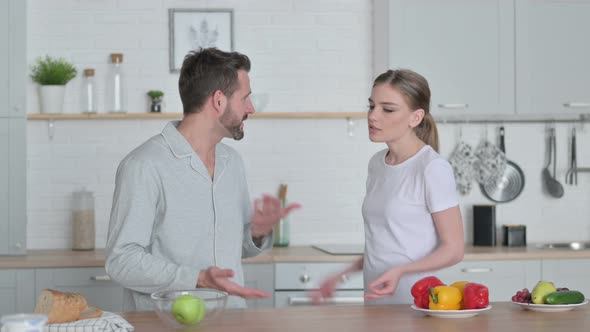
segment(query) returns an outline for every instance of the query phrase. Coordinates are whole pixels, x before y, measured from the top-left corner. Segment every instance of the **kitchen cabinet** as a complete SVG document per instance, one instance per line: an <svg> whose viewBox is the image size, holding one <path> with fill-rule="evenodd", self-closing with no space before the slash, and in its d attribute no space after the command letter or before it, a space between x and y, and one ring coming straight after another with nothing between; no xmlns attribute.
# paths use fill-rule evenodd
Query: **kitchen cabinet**
<svg viewBox="0 0 590 332"><path fill-rule="evenodd" d="M0 114L0 177L0 255L11 255L24 254L26 249L26 122L25 117L26 39L26 1L16 0L0 0L0 60Z"/></svg>
<svg viewBox="0 0 590 332"><path fill-rule="evenodd" d="M274 264L261 264L249 263L247 264L243 264L244 276L244 281L245 287L257 289L264 291L272 295L274 292ZM274 302L273 297L270 298L250 300L246 300L248 308L274 307Z"/></svg>
<svg viewBox="0 0 590 332"><path fill-rule="evenodd" d="M86 298L90 306L97 306L101 308L105 311L116 312L122 311L123 307L123 287L112 281L108 277L104 268L58 268L54 269L36 269L35 276L35 291L38 295L43 289L48 288L64 292L75 292L83 294Z"/></svg>
<svg viewBox="0 0 590 332"><path fill-rule="evenodd" d="M34 270L30 269L2 269L0 272L0 316L8 314L33 312L35 303L34 274Z"/></svg>
<svg viewBox="0 0 590 332"><path fill-rule="evenodd" d="M27 40L26 29L26 1L18 0L0 0L0 92L0 98L3 102L0 107L0 117L14 117L23 118L26 113L25 104L27 60L26 51L26 44Z"/></svg>
<svg viewBox="0 0 590 332"><path fill-rule="evenodd" d="M548 281L554 282L556 287L566 287L572 290L576 290L580 291L588 297L590 296L590 285L588 277L590 274L590 259L542 259L542 279ZM532 285L528 287L531 291L536 282Z"/></svg>
<svg viewBox="0 0 590 332"><path fill-rule="evenodd" d="M26 250L26 139L25 135L26 127L26 120L15 118L0 118L0 163L0 255L9 255L24 254Z"/></svg>
<svg viewBox="0 0 590 332"><path fill-rule="evenodd" d="M439 271L434 274L445 283L448 284L458 281L469 281L484 284L489 288L489 293L490 301L510 301L511 297L519 290L526 288L531 289L541 278L541 260L483 260L481 261L464 261L454 266Z"/></svg>
<svg viewBox="0 0 590 332"><path fill-rule="evenodd" d="M547 0L519 0L515 2L516 40L516 71L517 107L518 113L555 114L576 114L590 112L590 44L587 39L590 28L590 0L567 1Z"/></svg>
<svg viewBox="0 0 590 332"><path fill-rule="evenodd" d="M375 0L374 5L374 64L375 75L383 72L387 69L409 68L423 75L429 82L432 95L431 110L433 115L440 116L502 114L514 114L515 97L514 80L514 13L512 0L450 0L446 1L430 0Z"/></svg>

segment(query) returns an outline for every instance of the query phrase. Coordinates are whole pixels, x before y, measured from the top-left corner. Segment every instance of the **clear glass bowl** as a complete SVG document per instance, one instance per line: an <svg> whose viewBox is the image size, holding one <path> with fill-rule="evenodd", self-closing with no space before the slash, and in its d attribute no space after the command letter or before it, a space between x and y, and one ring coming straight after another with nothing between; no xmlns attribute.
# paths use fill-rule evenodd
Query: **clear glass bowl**
<svg viewBox="0 0 590 332"><path fill-rule="evenodd" d="M155 305L157 315L166 326L176 329L188 329L209 324L219 318L226 307L228 295L228 293L212 289L201 288L199 289L185 290L163 291L151 294L152 301ZM191 295L199 298L204 301L205 309L204 319L193 323L190 322L186 323L179 322L172 311L172 307L176 299L183 295ZM190 312L191 308L184 308ZM188 321L192 320L189 317Z"/></svg>

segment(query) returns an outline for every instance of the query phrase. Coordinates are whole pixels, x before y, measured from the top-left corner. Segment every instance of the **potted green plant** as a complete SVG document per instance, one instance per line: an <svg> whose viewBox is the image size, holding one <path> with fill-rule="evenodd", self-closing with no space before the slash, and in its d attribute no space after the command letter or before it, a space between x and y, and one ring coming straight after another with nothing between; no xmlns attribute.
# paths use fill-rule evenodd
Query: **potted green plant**
<svg viewBox="0 0 590 332"><path fill-rule="evenodd" d="M37 58L36 62L31 67L31 72L30 76L33 81L39 84L39 90L41 113L63 113L63 107L65 85L76 76L77 71L71 63L62 58L54 58L48 56Z"/></svg>
<svg viewBox="0 0 590 332"><path fill-rule="evenodd" d="M147 92L147 94L151 100L150 112L161 112L162 110L162 103L164 94L162 91L158 90L151 90Z"/></svg>

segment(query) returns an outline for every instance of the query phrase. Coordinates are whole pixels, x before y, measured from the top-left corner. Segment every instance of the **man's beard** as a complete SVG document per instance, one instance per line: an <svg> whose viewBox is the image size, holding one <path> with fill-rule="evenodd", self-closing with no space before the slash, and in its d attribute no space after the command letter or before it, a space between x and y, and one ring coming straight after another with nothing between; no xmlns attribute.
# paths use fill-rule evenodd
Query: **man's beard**
<svg viewBox="0 0 590 332"><path fill-rule="evenodd" d="M236 115L233 112L229 104L226 109L220 118L221 123L228 131L235 140L241 140L244 136L244 132L241 126L242 122L248 118L247 114L241 119Z"/></svg>

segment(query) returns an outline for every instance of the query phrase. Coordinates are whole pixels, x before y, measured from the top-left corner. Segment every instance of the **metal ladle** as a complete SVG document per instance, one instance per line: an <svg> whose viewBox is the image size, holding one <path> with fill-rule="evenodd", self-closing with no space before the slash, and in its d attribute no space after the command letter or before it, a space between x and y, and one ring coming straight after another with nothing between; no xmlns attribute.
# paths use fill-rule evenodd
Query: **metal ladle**
<svg viewBox="0 0 590 332"><path fill-rule="evenodd" d="M556 147L555 128L551 128L549 138L549 156L547 164L543 170L542 174L547 191L550 195L556 198L560 198L563 196L564 192L563 186L555 179L556 167ZM553 171L554 175L552 176L549 170L549 166L553 163Z"/></svg>

